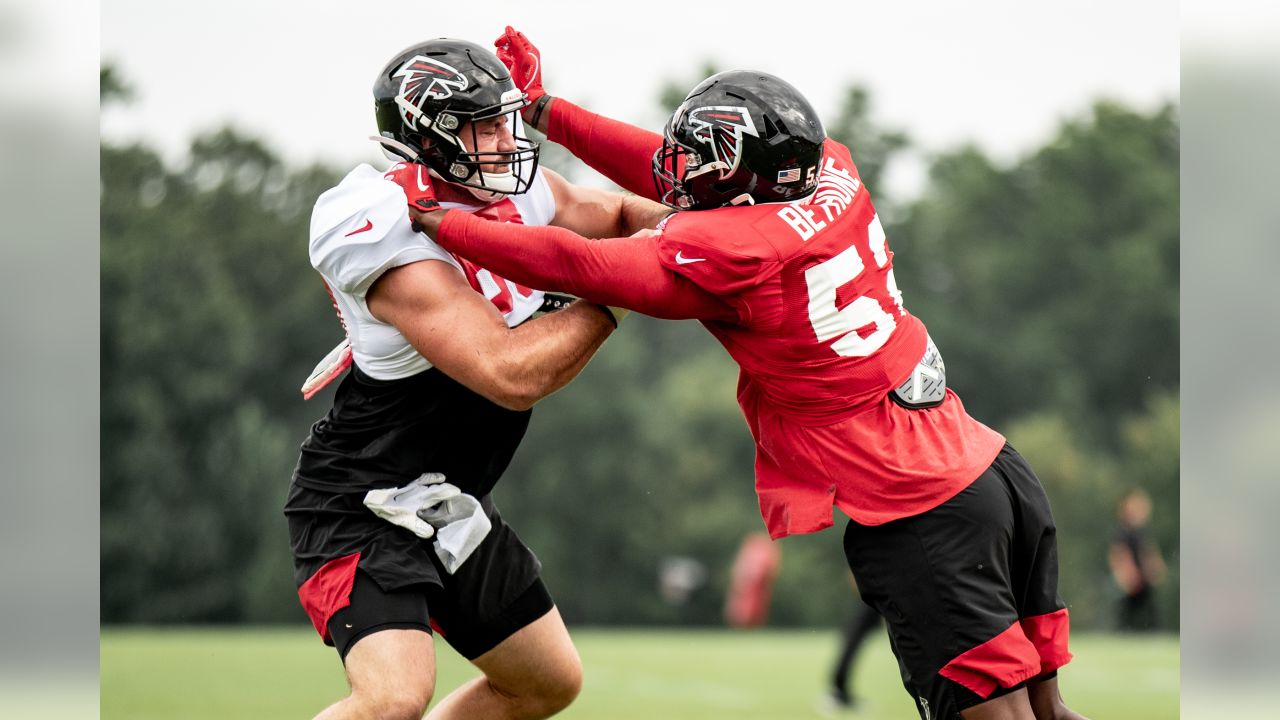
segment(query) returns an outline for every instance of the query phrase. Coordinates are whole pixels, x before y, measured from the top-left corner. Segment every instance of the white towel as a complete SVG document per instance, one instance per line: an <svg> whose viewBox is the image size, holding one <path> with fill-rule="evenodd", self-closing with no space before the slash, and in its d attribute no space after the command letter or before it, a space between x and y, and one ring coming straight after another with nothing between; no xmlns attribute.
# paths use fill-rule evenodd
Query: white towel
<svg viewBox="0 0 1280 720"><path fill-rule="evenodd" d="M455 573L488 534L492 526L479 501L456 486L446 482L443 473L425 473L407 486L369 491L363 501L376 515L425 539L434 539L433 548L449 574Z"/></svg>

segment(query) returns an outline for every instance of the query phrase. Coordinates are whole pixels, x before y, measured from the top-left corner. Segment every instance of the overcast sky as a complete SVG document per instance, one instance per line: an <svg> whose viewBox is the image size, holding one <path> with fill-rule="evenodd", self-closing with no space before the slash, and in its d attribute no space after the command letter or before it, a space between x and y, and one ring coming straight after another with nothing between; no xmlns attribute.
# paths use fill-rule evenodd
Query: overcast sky
<svg viewBox="0 0 1280 720"><path fill-rule="evenodd" d="M379 156L365 138L374 132L370 90L375 73L400 49L424 39L446 35L489 45L508 22L522 30L542 49L548 90L597 111L654 129L665 119L656 97L666 79L691 88L708 59L723 69L750 68L775 73L799 87L827 120L834 119L844 90L855 82L870 88L877 122L907 130L925 152L942 150L970 140L1004 161L1045 142L1062 118L1081 115L1099 96L1117 98L1145 110L1179 97L1179 4L1171 0L1080 0L1065 3L1022 0L831 2L591 2L575 0L538 3L492 0L476 2L224 0L214 5L148 0L103 0L101 7L101 57L114 64L137 93L132 106L105 110L101 130L110 139L143 138L176 159L193 134L231 122L262 137L292 161L328 160L341 163Z"/></svg>

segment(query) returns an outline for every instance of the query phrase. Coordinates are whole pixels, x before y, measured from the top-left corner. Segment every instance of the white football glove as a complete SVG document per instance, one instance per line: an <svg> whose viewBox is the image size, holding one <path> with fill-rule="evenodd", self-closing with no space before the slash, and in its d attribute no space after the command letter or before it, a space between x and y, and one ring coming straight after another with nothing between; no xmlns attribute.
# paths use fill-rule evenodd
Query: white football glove
<svg viewBox="0 0 1280 720"><path fill-rule="evenodd" d="M308 400L342 374L352 363L352 351L349 339L345 338L317 364L301 388L304 400Z"/></svg>
<svg viewBox="0 0 1280 720"><path fill-rule="evenodd" d="M456 486L445 481L445 475L438 473L426 473L404 487L372 490L366 493L363 503L380 518L409 530L423 539L436 539L432 546L448 573L453 574L461 564L465 562L491 530L492 525L479 501Z"/></svg>

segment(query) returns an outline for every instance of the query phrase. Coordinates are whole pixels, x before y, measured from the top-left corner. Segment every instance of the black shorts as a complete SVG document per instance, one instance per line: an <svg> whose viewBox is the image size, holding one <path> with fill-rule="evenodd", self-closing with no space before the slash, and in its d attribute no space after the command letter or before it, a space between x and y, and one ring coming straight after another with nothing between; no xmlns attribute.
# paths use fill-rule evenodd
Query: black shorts
<svg viewBox="0 0 1280 720"><path fill-rule="evenodd" d="M446 572L429 541L377 517L362 502L364 493L329 493L292 485L284 509L288 522L295 569L294 578L304 608L324 643L337 646L342 657L357 639L379 629L417 627L426 630L427 623L464 657L474 659L549 611L554 605L540 578L540 561L503 520L489 494L479 499L493 527L479 546L452 576Z"/></svg>
<svg viewBox="0 0 1280 720"><path fill-rule="evenodd" d="M1069 660L1067 611L1057 589L1056 531L1046 495L1034 473L1014 449L1006 444L990 467L968 487L943 504L924 513L874 527L850 521L844 537L845 552L863 599L885 618L905 687L930 720L959 718L960 711L1018 688L1030 680L1047 678Z"/></svg>

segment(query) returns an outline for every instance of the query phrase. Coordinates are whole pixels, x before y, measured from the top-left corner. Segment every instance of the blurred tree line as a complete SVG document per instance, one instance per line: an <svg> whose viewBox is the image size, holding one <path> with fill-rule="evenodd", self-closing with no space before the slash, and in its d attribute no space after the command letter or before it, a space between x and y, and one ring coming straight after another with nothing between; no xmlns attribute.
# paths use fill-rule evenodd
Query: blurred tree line
<svg viewBox="0 0 1280 720"><path fill-rule="evenodd" d="M171 167L147 145L102 143L101 154L102 407L101 616L103 623L306 622L294 596L282 502L306 428L327 410L331 390L304 404L297 389L313 365L342 335L322 286L306 258L310 205L348 168L291 165L256 139L228 129L195 138L182 165ZM827 131L849 147L885 218L907 307L926 321L947 362L949 381L975 416L1005 433L1032 463L1047 486L1059 522L1063 589L1079 627L1109 628L1115 596L1105 566L1115 500L1130 486L1145 487L1155 499L1153 529L1173 572L1162 592L1162 624L1177 628L1178 478L1178 117L1172 106L1145 114L1107 101L1064 123L1046 147L1005 168L969 146L932 158L928 185L919 199L898 203L877 190L885 168L912 143L905 133L874 124L867 92L854 86ZM530 432L495 495L507 518L543 560L545 576L570 624L719 624L732 556L745 534L761 529L752 484L753 445L734 400L736 365L699 325L632 316L574 384L538 405ZM841 549L842 517L832 531L782 540L783 563L770 618L775 625L831 625L841 622L853 602ZM669 557L690 557L707 567L706 581L681 605L662 601L658 568ZM128 86L109 68L103 68L102 103L127 102ZM546 146L544 162L572 177L579 171L558 147ZM669 109L684 96L673 87L662 98Z"/></svg>

